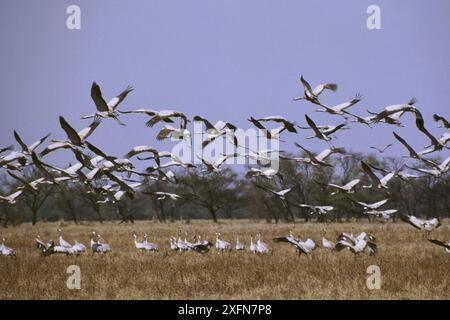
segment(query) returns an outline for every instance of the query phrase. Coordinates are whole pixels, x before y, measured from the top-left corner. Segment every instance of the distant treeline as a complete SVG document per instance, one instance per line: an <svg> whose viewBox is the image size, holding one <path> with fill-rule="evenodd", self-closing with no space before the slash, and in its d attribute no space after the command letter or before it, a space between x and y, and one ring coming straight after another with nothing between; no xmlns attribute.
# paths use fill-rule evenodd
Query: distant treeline
<svg viewBox="0 0 450 320"><path fill-rule="evenodd" d="M79 182L65 182L58 185L40 185L36 192L26 191L17 203L12 205L6 202L0 203L0 223L4 226L26 222L69 220L76 222L83 220L94 220L98 221L115 220L130 222L140 219L152 219L162 222L168 222L176 220L207 219L217 220L235 218L264 219L270 222L301 220L330 221L346 221L350 219L371 219L362 213L362 208L350 199L369 203L388 198L388 202L382 209L398 209L398 213L392 219L397 219L399 214L406 214L424 217L449 217L450 209L450 180L448 174L438 178L407 169L410 174L417 174L418 178L397 177L389 183L389 189L362 188L372 183L361 167L361 159L377 168L382 168L385 172L374 170L380 177L403 166L404 158L387 157L381 158L372 154L368 155L354 153L328 160L332 167L317 167L289 160L280 160L280 175L271 180L259 177L248 179L235 170L233 166L225 166L221 172L204 174L199 167L176 172L177 183L148 180L144 179L140 191L164 191L178 194L183 198L176 201L168 199L158 200L156 196L136 192L133 199L126 197L121 202L101 204L102 198L89 187ZM361 179L355 193L331 195L334 190L325 184L332 183L342 185L355 178ZM335 209L325 216L311 215L309 209L296 207L300 203L314 205L331 205ZM20 185L17 180L12 180L4 171L0 176L2 194L9 194L15 191ZM283 203L279 198L256 185L275 190L293 188ZM32 166L24 170L25 175L30 181L39 177L38 172ZM103 181L99 180L94 183L93 187L100 187ZM416 162L417 167L423 167L423 162Z"/></svg>

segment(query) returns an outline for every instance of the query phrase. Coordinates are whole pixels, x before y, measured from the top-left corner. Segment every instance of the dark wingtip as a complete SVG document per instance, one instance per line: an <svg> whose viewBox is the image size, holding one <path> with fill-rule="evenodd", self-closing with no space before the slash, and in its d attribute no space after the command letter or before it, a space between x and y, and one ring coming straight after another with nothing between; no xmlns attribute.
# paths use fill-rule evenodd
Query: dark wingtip
<svg viewBox="0 0 450 320"><path fill-rule="evenodd" d="M433 118L435 122L436 120L436 122L440 120L440 116L437 114L433 114Z"/></svg>
<svg viewBox="0 0 450 320"><path fill-rule="evenodd" d="M408 105L412 105L411 106L415 104L416 102L417 104L417 98L416 97L412 97L410 101L409 100Z"/></svg>

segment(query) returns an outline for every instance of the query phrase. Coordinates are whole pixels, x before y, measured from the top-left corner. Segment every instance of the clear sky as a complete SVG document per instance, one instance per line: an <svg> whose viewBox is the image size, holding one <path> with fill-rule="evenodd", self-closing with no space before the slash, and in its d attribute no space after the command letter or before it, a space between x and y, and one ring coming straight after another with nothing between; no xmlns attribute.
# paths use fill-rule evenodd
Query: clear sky
<svg viewBox="0 0 450 320"><path fill-rule="evenodd" d="M31 142L50 131L53 138L65 138L64 132L59 127L58 116L62 115L78 130L89 124L89 120L81 120L79 116L92 113L95 108L90 96L90 86L94 80L100 84L106 100L118 93L129 84L136 88L119 108L126 110L136 108L177 109L191 116L202 115L214 122L222 118L246 129L251 125L245 120L251 115L257 116L282 115L303 125L305 111L319 124L336 124L342 121L339 117L314 113L315 107L305 102L293 102L292 97L303 94L298 80L302 73L313 85L326 81L339 83L338 92L324 94L323 101L328 104L336 104L350 99L359 91L365 99L352 110L358 114L366 114L365 109L380 110L386 105L407 102L414 96L418 99L417 105L425 114L427 127L438 136L441 132L431 119L432 113L440 113L450 118L450 0L422 1L407 0L385 1L376 0L314 1L220 0L98 1L19 1L7 0L0 3L0 39L1 43L0 76L1 103L0 146L14 142L12 132L16 128L26 141ZM108 118L93 135L91 141L112 154L123 155L131 146L145 144L161 146L155 139L157 130L145 128L146 117L132 115L121 118L128 126L122 127ZM359 151L369 151L368 145L382 145L393 141L392 130L398 132L419 149L430 142L414 126L410 115L405 120L406 128L400 129L384 125L371 129L357 125L339 134L335 144ZM67 30L66 25L66 9L71 3L81 7L81 30ZM367 6L375 4L381 7L381 30L369 30L366 26ZM308 141L304 144L316 150L326 147L324 143ZM405 154L398 144L386 154ZM302 142L307 133L301 132L294 141ZM55 157L63 157L64 150Z"/></svg>

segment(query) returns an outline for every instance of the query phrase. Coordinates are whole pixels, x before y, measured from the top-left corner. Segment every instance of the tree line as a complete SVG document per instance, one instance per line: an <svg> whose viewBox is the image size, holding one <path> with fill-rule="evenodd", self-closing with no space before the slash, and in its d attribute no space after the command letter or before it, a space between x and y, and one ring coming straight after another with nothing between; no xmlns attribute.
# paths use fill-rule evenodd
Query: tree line
<svg viewBox="0 0 450 320"><path fill-rule="evenodd" d="M141 190L149 193L157 191L171 192L182 196L179 200L158 200L157 196L138 192L131 198L124 197L120 202L102 204L101 199L92 189L103 184L103 180L95 180L90 187L80 182L62 182L57 185L41 184L36 192L26 191L19 201L12 205L6 202L0 202L0 222L3 227L26 222L69 220L77 223L84 220L99 221L117 220L122 223L130 223L142 219L164 222L172 222L177 220L210 219L215 222L221 219L262 219L268 222L316 221L321 222L336 222L374 218L363 214L363 210L353 200L369 203L389 198L389 202L382 208L397 209L398 213L393 216L394 222L400 213L425 217L448 217L450 212L450 181L448 173L440 178L420 174L416 177L397 177L390 182L389 189L363 188L371 183L361 168L361 160L387 171L393 171L401 167L404 160L399 157L379 157L373 154L351 153L330 159L331 167L317 167L304 163L280 159L279 175L270 180L262 177L246 179L236 166L225 166L220 172L204 173L199 167L176 171L176 183L149 180L143 177ZM342 185L355 178L361 179L355 193L331 195L333 189L326 185L332 183ZM5 195L15 191L21 184L12 179L5 173L0 173L1 194ZM300 203L314 205L331 205L335 209L326 215L312 215L309 209L296 207ZM265 189L279 190L293 188L284 202ZM30 181L40 177L39 172L31 166L24 169L24 176Z"/></svg>

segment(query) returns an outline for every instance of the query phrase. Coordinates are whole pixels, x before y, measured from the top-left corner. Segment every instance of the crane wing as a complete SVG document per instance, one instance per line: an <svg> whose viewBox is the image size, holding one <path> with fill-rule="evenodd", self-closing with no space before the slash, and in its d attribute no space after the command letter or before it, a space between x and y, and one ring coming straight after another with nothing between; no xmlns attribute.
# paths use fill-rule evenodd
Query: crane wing
<svg viewBox="0 0 450 320"><path fill-rule="evenodd" d="M260 122L253 117L250 117L250 119L246 119L251 122L252 122L254 126L261 130L267 130Z"/></svg>
<svg viewBox="0 0 450 320"><path fill-rule="evenodd" d="M91 87L91 97L95 104L98 111L101 112L108 112L109 110L108 105L103 98L102 95L100 87L96 82L93 82L92 86Z"/></svg>
<svg viewBox="0 0 450 320"><path fill-rule="evenodd" d="M312 95L313 93L313 91L309 83L304 79L303 75L302 74L300 80L305 90L311 93Z"/></svg>
<svg viewBox="0 0 450 320"><path fill-rule="evenodd" d="M407 148L409 152L411 157L420 158L416 151L401 137L395 132L393 132L393 134L398 141Z"/></svg>
<svg viewBox="0 0 450 320"><path fill-rule="evenodd" d="M424 121L423 117L420 111L416 109L415 112L416 120L416 124L417 128L427 136L431 141L431 142L436 148L438 150L442 149L443 146L441 144L429 131L425 128Z"/></svg>
<svg viewBox="0 0 450 320"><path fill-rule="evenodd" d="M442 116L438 114L434 114L433 117L436 122L441 121L442 121L444 127L448 129L450 129L450 122L447 120Z"/></svg>
<svg viewBox="0 0 450 320"><path fill-rule="evenodd" d="M156 138L160 141L165 139L171 136L171 135L176 129L173 127L165 125L162 129L161 129Z"/></svg>
<svg viewBox="0 0 450 320"><path fill-rule="evenodd" d="M450 250L450 245L443 242L439 240L433 239L428 239L430 242L445 248L449 250Z"/></svg>
<svg viewBox="0 0 450 320"><path fill-rule="evenodd" d="M60 116L59 119L61 127L65 132L68 137L68 138L74 145L81 146L82 144L82 142L78 134L70 125L64 118L65 117Z"/></svg>
<svg viewBox="0 0 450 320"><path fill-rule="evenodd" d="M31 153L32 160L36 168L46 177L53 181L54 181L54 177L45 169L43 163L42 163L34 152Z"/></svg>
<svg viewBox="0 0 450 320"><path fill-rule="evenodd" d="M108 155L98 148L89 142L87 140L85 143L86 145L89 149L90 150L99 156L100 156L106 159L112 159L110 158L116 159L116 158L108 156Z"/></svg>
<svg viewBox="0 0 450 320"><path fill-rule="evenodd" d="M337 84L333 83L323 83L325 84L320 84L315 87L313 91L313 94L316 96L320 95L325 89L331 90L331 91L335 92L337 89Z"/></svg>
<svg viewBox="0 0 450 320"><path fill-rule="evenodd" d="M207 130L214 130L216 129L212 123L208 120L207 119L200 116L194 116L193 120L198 122L202 122L204 123Z"/></svg>
<svg viewBox="0 0 450 320"><path fill-rule="evenodd" d="M361 164L362 168L365 172L371 179L374 182L378 185L382 183L381 182L380 179L376 176L368 165L363 161L361 161Z"/></svg>
<svg viewBox="0 0 450 320"><path fill-rule="evenodd" d="M29 149L30 152L33 151L43 143L51 134L49 132L48 134L44 136L44 137L39 140L38 140L31 145L30 145L28 149Z"/></svg>
<svg viewBox="0 0 450 320"><path fill-rule="evenodd" d="M17 132L18 131L14 130L14 137L17 142L18 142L21 147L23 151L24 152L28 153L28 147L23 141L20 136Z"/></svg>
<svg viewBox="0 0 450 320"><path fill-rule="evenodd" d="M320 130L319 130L314 121L305 114L305 118L308 124L315 133L317 137L327 138L326 137Z"/></svg>
<svg viewBox="0 0 450 320"><path fill-rule="evenodd" d="M87 127L78 132L78 135L81 141L83 141L88 138L99 125L101 122L101 118L95 120Z"/></svg>
<svg viewBox="0 0 450 320"><path fill-rule="evenodd" d="M107 105L109 110L111 111L115 111L120 103L122 102L131 91L133 91L133 88L130 86L126 86L128 87L124 90L118 95L110 100Z"/></svg>

